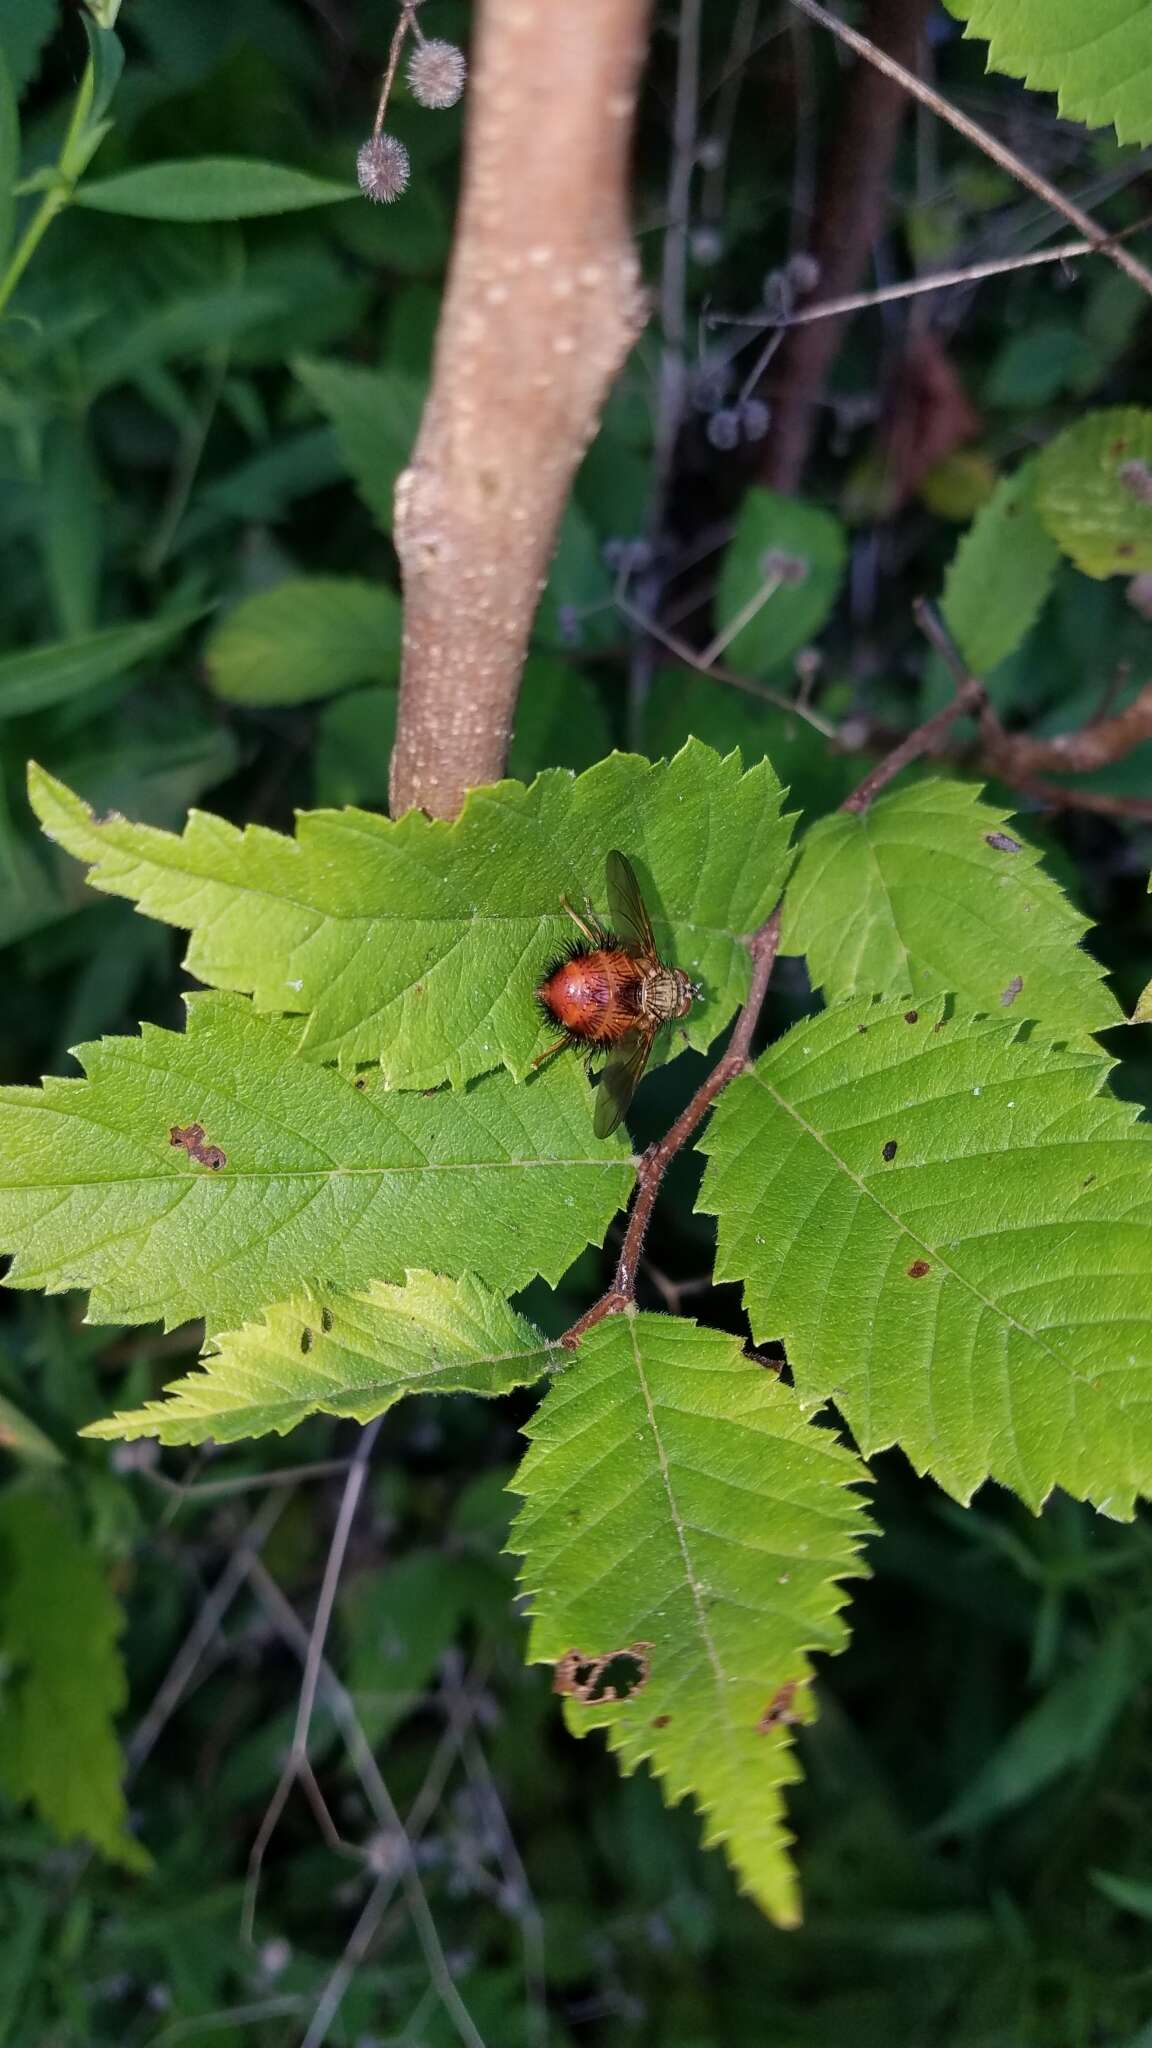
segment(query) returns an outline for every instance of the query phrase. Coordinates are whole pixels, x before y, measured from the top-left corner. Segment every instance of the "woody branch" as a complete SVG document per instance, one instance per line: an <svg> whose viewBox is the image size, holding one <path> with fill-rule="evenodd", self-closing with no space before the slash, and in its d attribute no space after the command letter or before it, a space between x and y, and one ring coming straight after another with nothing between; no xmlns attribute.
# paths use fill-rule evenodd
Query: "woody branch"
<svg viewBox="0 0 1152 2048"><path fill-rule="evenodd" d="M437 816L455 816L468 787L498 779L503 770L526 644L572 477L594 431L607 387L643 324L643 304L626 212L628 161L638 77L645 47L649 0L582 0L578 7L518 0L479 0L462 197L449 280L437 337L431 390L410 466L397 485L395 531L404 584L405 626L398 727L390 774L393 815L417 805Z"/></svg>

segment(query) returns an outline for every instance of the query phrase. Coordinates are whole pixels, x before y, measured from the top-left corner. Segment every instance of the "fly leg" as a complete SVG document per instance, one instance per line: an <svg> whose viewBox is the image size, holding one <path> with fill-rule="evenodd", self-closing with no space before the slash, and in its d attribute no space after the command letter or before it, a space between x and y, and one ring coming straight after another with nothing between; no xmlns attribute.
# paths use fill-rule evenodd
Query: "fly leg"
<svg viewBox="0 0 1152 2048"><path fill-rule="evenodd" d="M565 895L560 900L563 907L594 951L604 946L606 935L590 903L586 900L585 908L586 916L582 918L573 908Z"/></svg>

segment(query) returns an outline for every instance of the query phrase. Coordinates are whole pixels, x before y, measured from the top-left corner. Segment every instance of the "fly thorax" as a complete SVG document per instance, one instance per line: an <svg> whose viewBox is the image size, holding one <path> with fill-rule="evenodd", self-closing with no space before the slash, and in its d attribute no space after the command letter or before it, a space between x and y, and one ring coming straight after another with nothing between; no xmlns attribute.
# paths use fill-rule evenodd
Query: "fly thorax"
<svg viewBox="0 0 1152 2048"><path fill-rule="evenodd" d="M682 971L661 966L652 970L640 985L640 1012L658 1025L687 1014L691 1007L694 994L693 985Z"/></svg>

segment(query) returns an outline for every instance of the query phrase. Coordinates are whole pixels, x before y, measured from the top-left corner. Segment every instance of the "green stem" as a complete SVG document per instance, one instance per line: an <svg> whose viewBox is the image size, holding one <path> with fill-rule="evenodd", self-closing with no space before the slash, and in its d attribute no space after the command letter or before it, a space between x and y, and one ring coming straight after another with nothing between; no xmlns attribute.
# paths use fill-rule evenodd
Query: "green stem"
<svg viewBox="0 0 1152 2048"><path fill-rule="evenodd" d="M84 133L91 110L94 91L94 70L90 59L80 81L67 130L56 163L57 181L45 193L0 278L0 318L4 314L14 291L52 222L70 202L76 181L87 163L91 152L84 149Z"/></svg>

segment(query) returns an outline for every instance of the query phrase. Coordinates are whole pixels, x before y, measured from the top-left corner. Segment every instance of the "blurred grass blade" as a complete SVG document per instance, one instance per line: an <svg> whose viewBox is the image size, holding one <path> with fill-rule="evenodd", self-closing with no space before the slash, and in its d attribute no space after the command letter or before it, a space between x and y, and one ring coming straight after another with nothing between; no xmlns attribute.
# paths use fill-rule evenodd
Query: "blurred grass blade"
<svg viewBox="0 0 1152 2048"><path fill-rule="evenodd" d="M162 650L186 631L200 613L183 611L136 624L107 628L73 640L54 643L0 657L0 720L24 715L66 701L129 672L146 659Z"/></svg>

